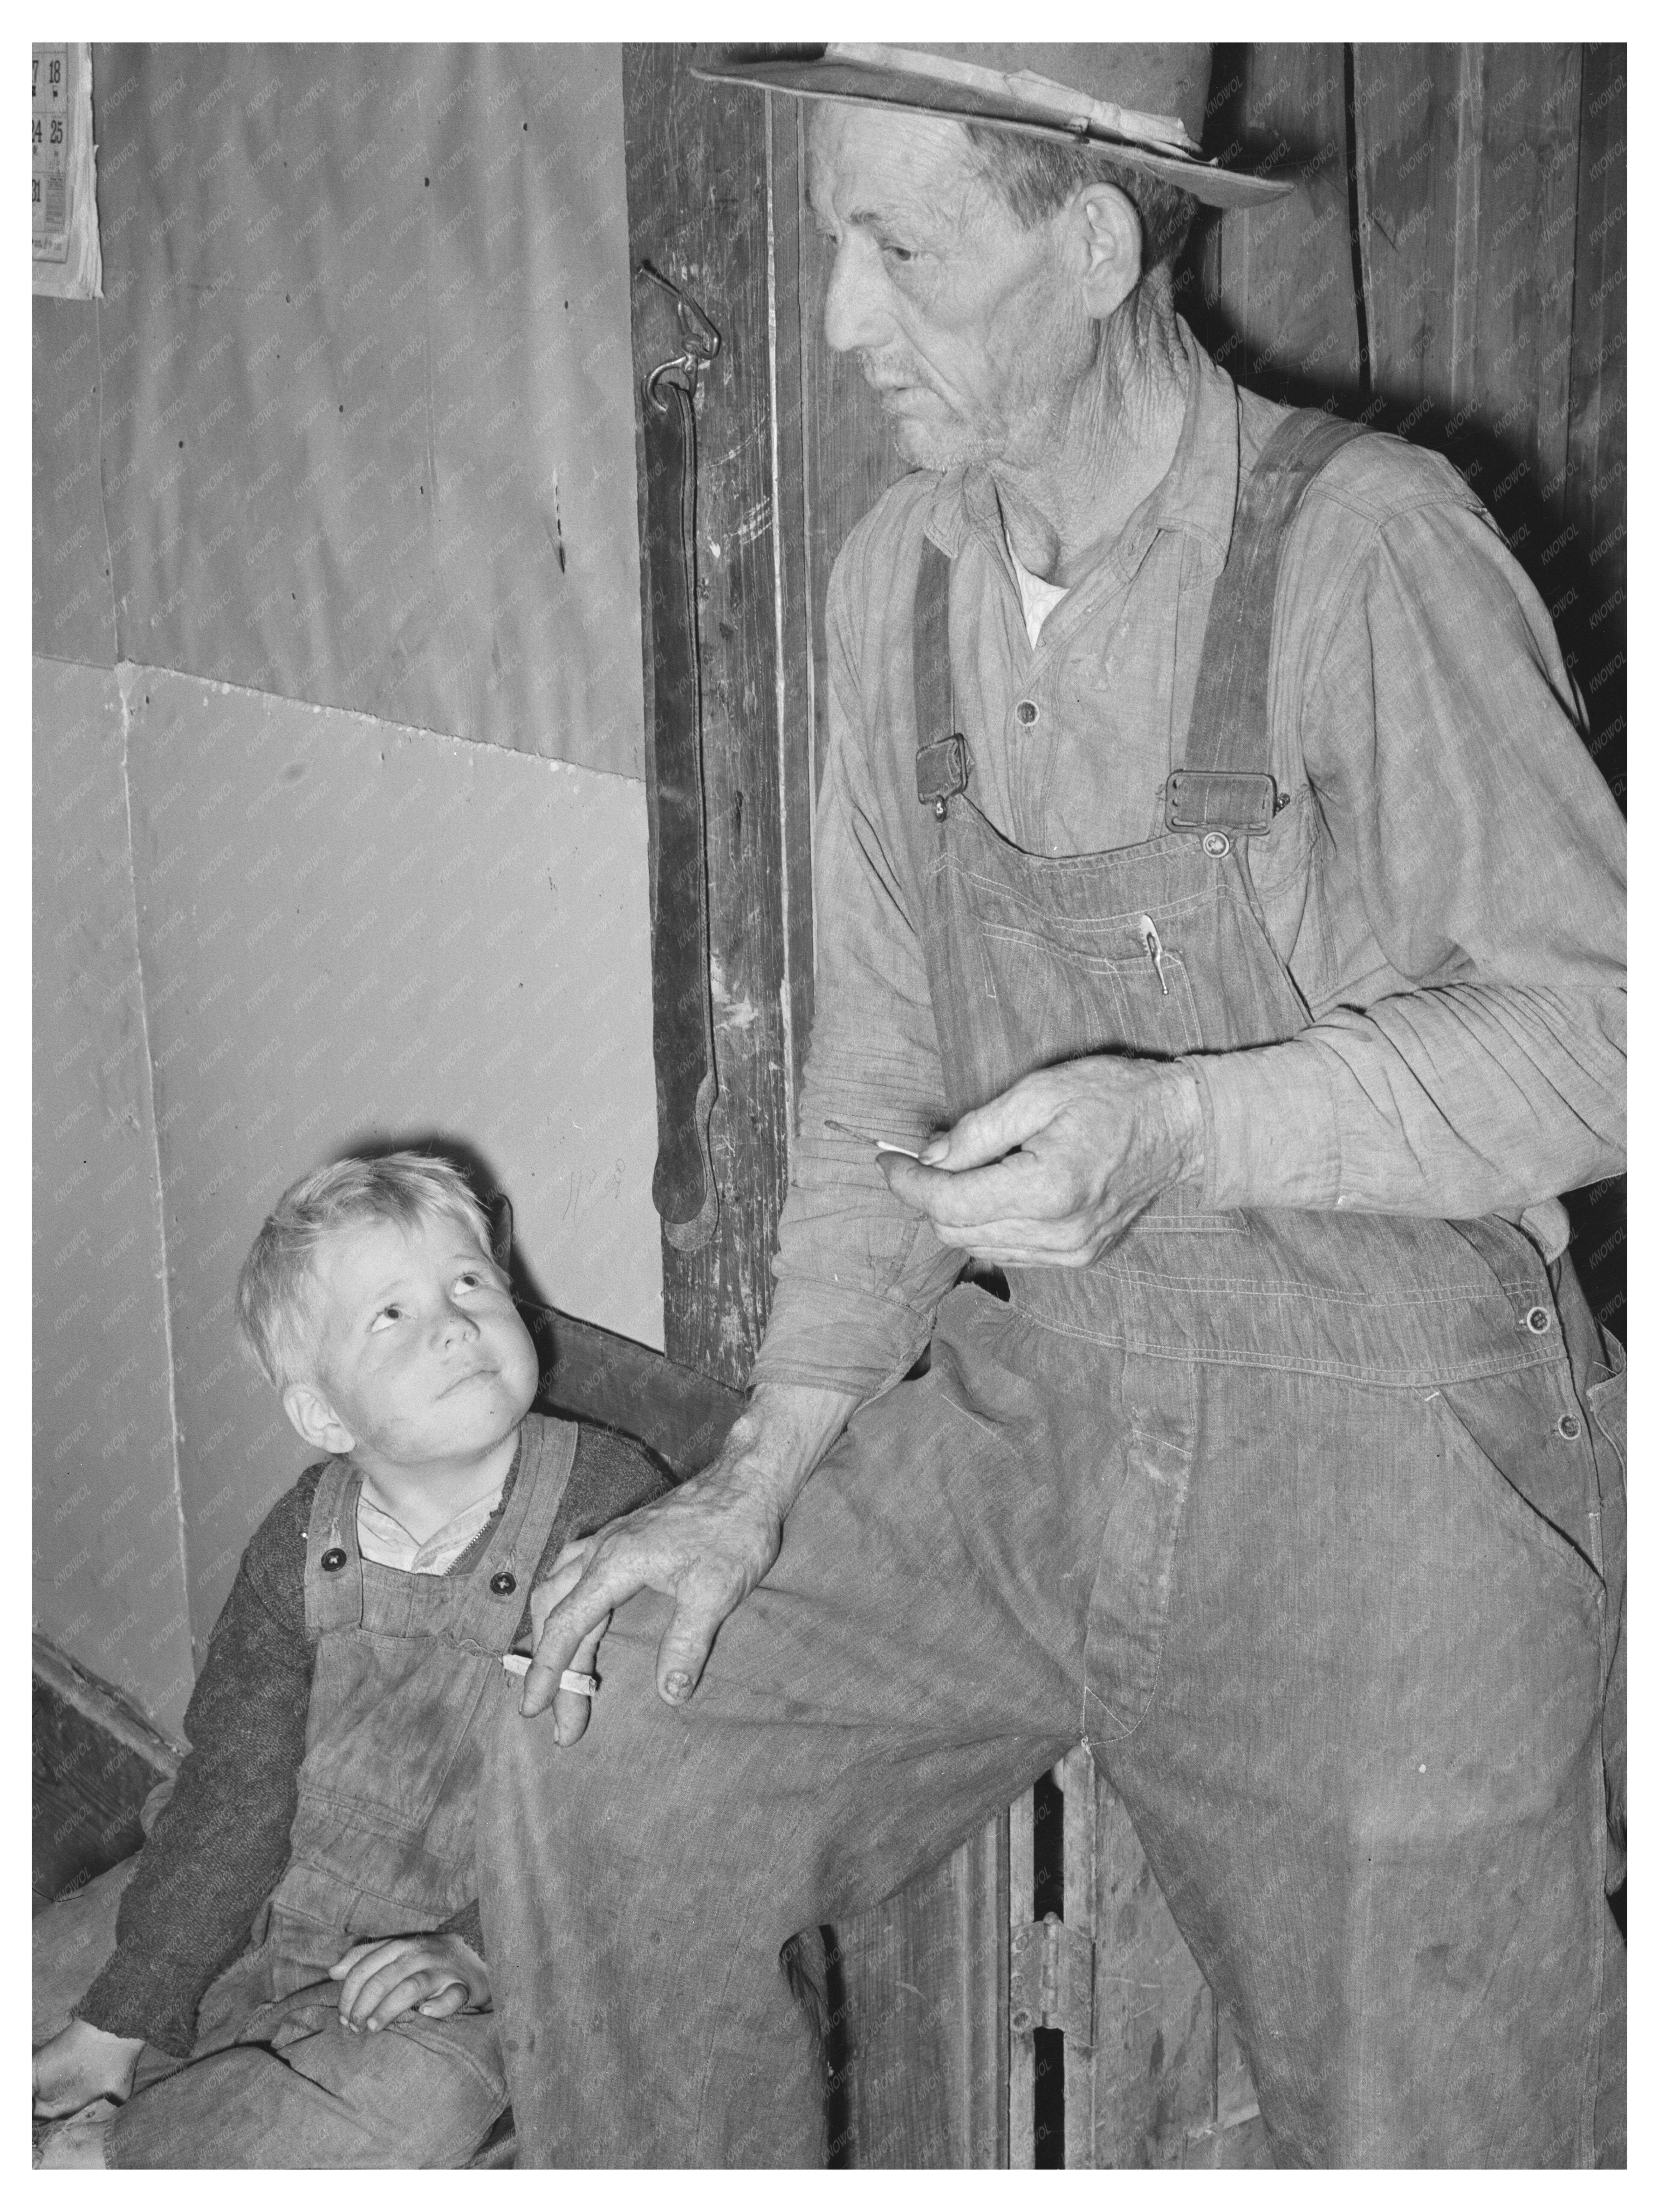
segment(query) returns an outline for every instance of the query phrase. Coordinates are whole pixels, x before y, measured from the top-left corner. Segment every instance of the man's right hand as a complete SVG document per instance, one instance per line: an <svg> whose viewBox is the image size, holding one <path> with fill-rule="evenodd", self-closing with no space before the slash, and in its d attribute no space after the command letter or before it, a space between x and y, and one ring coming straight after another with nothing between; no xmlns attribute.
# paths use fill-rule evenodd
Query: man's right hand
<svg viewBox="0 0 1659 2212"><path fill-rule="evenodd" d="M123 2102L128 2094L143 2039L118 2037L77 2019L34 2053L33 2067L33 2109L37 2117L52 2118L74 2113L102 2096Z"/></svg>
<svg viewBox="0 0 1659 2212"><path fill-rule="evenodd" d="M676 1706L692 1696L721 1624L769 1571L779 1552L785 1517L806 1480L859 1402L855 1395L796 1386L765 1385L757 1389L714 1462L669 1494L561 1552L543 1613L531 1600L538 1635L534 1660L525 1679L520 1711L531 1717L553 1703L562 1673L603 1628L611 1612L644 1589L656 1589L673 1600L673 1614L658 1645L656 1675L659 1695ZM567 1743L581 1732L555 1711L555 1738Z"/></svg>

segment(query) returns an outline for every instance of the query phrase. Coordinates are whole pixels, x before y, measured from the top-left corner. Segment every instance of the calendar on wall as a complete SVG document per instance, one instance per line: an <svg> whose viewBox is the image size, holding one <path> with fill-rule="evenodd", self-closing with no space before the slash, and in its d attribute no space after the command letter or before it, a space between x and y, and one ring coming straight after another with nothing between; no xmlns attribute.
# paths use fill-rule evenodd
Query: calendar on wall
<svg viewBox="0 0 1659 2212"><path fill-rule="evenodd" d="M33 45L32 150L32 256L33 291L63 297L90 300L101 295L101 264L97 227L91 98L91 49L88 44L36 44Z"/></svg>

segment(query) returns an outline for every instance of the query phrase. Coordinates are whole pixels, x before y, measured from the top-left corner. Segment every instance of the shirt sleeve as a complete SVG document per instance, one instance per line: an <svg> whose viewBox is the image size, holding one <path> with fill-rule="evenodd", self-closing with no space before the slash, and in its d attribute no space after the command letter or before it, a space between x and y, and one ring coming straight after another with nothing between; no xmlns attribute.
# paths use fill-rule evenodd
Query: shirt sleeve
<svg viewBox="0 0 1659 2212"><path fill-rule="evenodd" d="M78 2016L114 2035L143 2038L173 2056L185 2057L193 2046L197 2007L209 1985L246 1948L257 1913L286 1868L305 1742L313 1654L303 1624L304 1507L309 1498L303 1485L281 1500L251 1541L215 1628L185 1717L185 1732L191 1747L119 1905L114 1953L77 2008Z"/></svg>
<svg viewBox="0 0 1659 2212"><path fill-rule="evenodd" d="M1376 522L1364 538L1301 690L1299 742L1320 822L1314 913L1291 965L1315 1018L1296 1039L1276 1046L1194 1059L1205 1110L1206 1205L1325 1207L1467 1218L1493 1212L1516 1217L1563 1192L1623 1169L1625 1141L1625 824L1574 724L1571 686L1538 595L1480 511L1440 498Z"/></svg>
<svg viewBox="0 0 1659 2212"><path fill-rule="evenodd" d="M891 795L879 791L858 679L852 606L867 603L871 581L848 586L860 544L855 538L836 566L828 598L829 748L817 819L814 856L817 922L814 1020L788 1190L781 1218L773 1314L750 1380L839 1389L868 1398L902 1377L927 1344L938 1302L960 1270L962 1254L939 1243L924 1218L895 1200L875 1161L874 1137L914 1145L947 1123L945 1089L922 943L903 883Z"/></svg>

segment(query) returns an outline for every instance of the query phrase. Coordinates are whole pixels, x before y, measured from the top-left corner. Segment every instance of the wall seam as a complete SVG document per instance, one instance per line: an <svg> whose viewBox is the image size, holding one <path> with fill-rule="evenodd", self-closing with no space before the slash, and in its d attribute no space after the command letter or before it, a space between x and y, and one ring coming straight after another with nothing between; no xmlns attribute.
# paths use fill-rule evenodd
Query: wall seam
<svg viewBox="0 0 1659 2212"><path fill-rule="evenodd" d="M130 766L131 729L131 686L141 675L136 663L117 662L116 675L122 725L121 779L126 813L127 850L142 1060L149 1094L149 1121L158 1244L161 1257L161 1277L163 1351L167 1383L167 1415L171 1441L171 1474L184 1605L193 1662L196 1645L191 1612L187 1535L182 1490L177 1370L174 1358L171 1291L172 1279L147 992L137 893L136 847Z"/></svg>
<svg viewBox="0 0 1659 2212"><path fill-rule="evenodd" d="M785 1097L784 1184L787 1186L790 1162L799 1134L794 1058L793 990L795 960L790 927L791 880L788 816L789 801L788 680L783 568L783 489L781 482L779 422L780 387L778 276L774 143L775 100L769 94L763 100L767 254L766 258L769 423L775 665L774 671L777 779L777 819L780 866L780 900L781 1062Z"/></svg>

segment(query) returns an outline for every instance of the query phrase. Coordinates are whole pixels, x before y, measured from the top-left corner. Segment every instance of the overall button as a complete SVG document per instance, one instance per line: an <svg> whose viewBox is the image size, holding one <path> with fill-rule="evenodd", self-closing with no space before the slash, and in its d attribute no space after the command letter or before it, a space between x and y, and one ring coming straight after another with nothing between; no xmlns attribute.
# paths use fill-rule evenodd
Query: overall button
<svg viewBox="0 0 1659 2212"><path fill-rule="evenodd" d="M347 1565L347 1553L337 1546L328 1549L321 1555L320 1565L323 1571L329 1573L336 1573Z"/></svg>
<svg viewBox="0 0 1659 2212"><path fill-rule="evenodd" d="M1552 1318L1547 1310L1540 1306L1535 1306L1526 1313L1524 1324L1528 1330L1537 1335L1542 1335L1548 1333L1552 1326Z"/></svg>
<svg viewBox="0 0 1659 2212"><path fill-rule="evenodd" d="M1225 833L1212 830L1202 836L1202 848L1206 854L1213 858L1224 857L1231 851L1231 841Z"/></svg>
<svg viewBox="0 0 1659 2212"><path fill-rule="evenodd" d="M493 1594L502 1596L509 1595L515 1591L517 1585L515 1577L509 1571L502 1570L492 1576L488 1587Z"/></svg>
<svg viewBox="0 0 1659 2212"><path fill-rule="evenodd" d="M1577 1417L1571 1413L1562 1415L1557 1425L1557 1433L1565 1440L1571 1442L1577 1441L1582 1434L1582 1425Z"/></svg>
<svg viewBox="0 0 1659 2212"><path fill-rule="evenodd" d="M1028 699L1022 699L1015 707L1014 713L1017 722L1024 728L1029 729L1039 720L1040 710L1036 702Z"/></svg>

